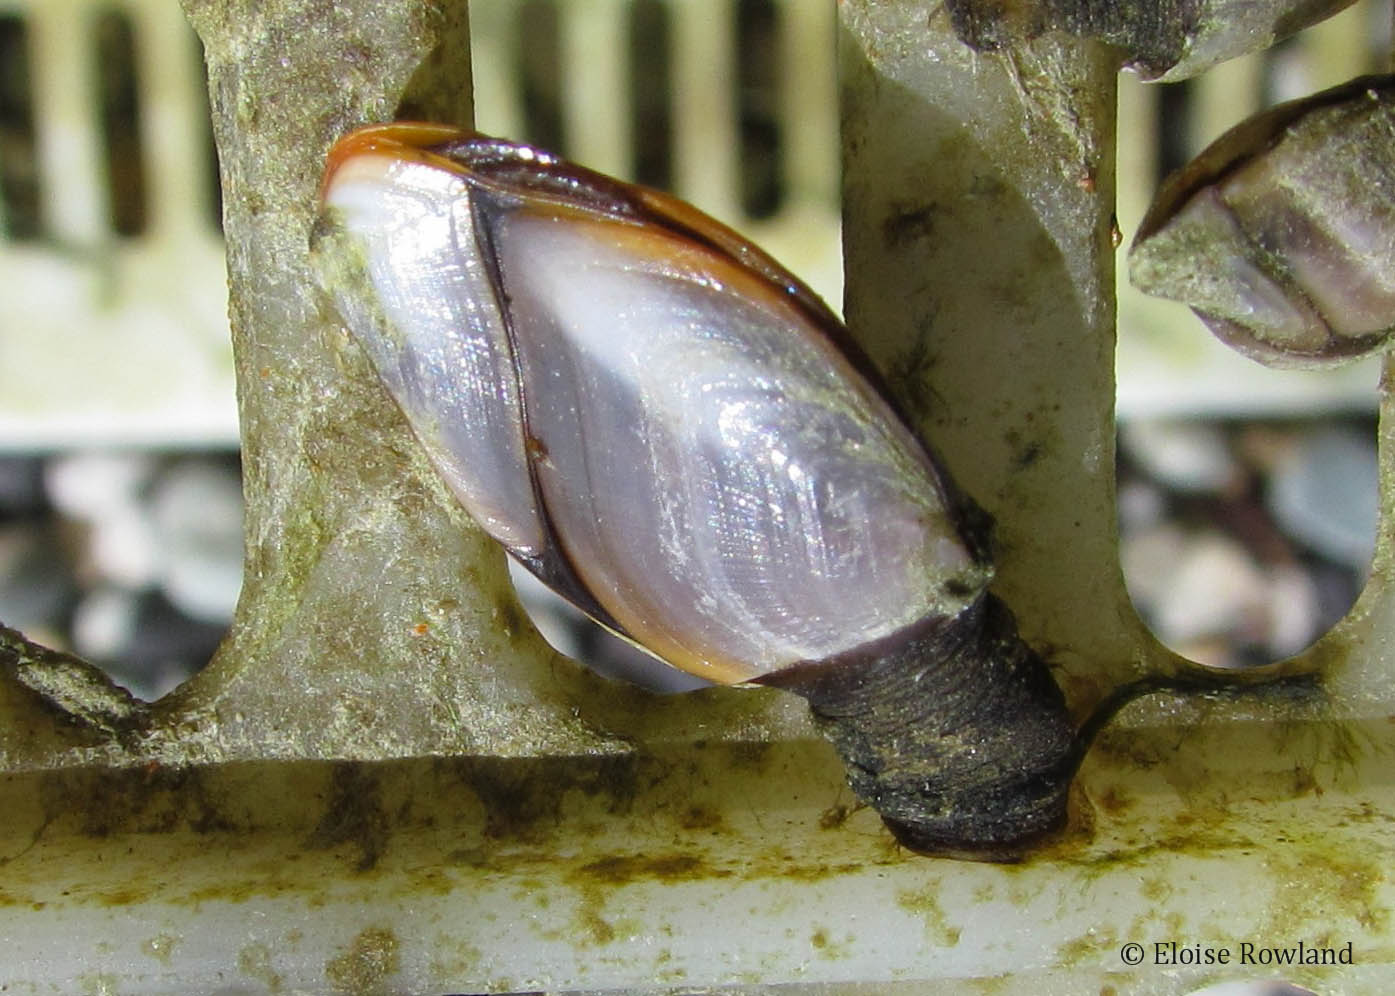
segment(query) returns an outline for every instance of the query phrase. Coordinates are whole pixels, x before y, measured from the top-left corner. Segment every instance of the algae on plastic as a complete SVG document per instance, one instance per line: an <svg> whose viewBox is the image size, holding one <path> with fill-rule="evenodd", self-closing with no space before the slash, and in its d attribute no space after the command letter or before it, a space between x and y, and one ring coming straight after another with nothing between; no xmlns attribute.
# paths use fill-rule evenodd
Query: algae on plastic
<svg viewBox="0 0 1395 996"><path fill-rule="evenodd" d="M1234 976L1213 965L1158 965L1158 942L1353 945L1355 966L1294 966L1288 977L1323 990L1383 993L1393 958L1389 758L1395 750L1389 641L1392 516L1385 515L1372 580L1350 617L1303 656L1259 676L1307 675L1306 683L1140 699L1100 735L1077 780L1068 833L1018 866L925 859L894 848L873 812L856 807L832 749L811 733L800 700L771 691L724 689L662 699L592 678L545 647L517 608L499 552L455 505L308 277L308 238L324 151L350 127L401 116L469 123L466 7L462 1L186 0L205 45L223 184L248 507L246 585L230 639L204 673L157 704L136 703L83 663L0 634L0 734L5 982L10 991L646 991L918 992L967 980L998 993L1121 991L1175 995ZM1116 50L1052 32L992 54L966 48L933 0L844 0L839 4L849 323L958 480L998 518L999 585L1029 641L1047 653L1078 716L1139 676L1194 672L1150 637L1129 606L1117 565L1113 503L1112 97ZM1391 421L1382 428L1383 501L1390 512ZM1132 943L1153 960L1126 961Z"/></svg>

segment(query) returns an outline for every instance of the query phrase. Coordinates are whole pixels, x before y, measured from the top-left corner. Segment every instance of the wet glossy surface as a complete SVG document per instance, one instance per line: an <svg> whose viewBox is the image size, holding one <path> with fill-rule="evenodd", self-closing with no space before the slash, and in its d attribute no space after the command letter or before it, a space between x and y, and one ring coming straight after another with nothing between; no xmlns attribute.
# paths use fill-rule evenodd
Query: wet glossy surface
<svg viewBox="0 0 1395 996"><path fill-rule="evenodd" d="M475 249L464 183L450 174L422 164L370 153L356 158L337 171L325 197L355 254L355 271L367 279L335 293L335 303L365 349L388 390L413 417L413 428L457 497L492 536L513 549L536 553L543 547L543 533L527 478L522 416L507 343L486 272Z"/></svg>
<svg viewBox="0 0 1395 996"><path fill-rule="evenodd" d="M693 216L641 218L602 201L607 188L548 171L545 195L520 194L517 173L537 158L504 143L454 145L452 161L409 150L391 160L380 149L333 158L320 255L333 243L338 277L327 280L345 319L456 494L494 536L526 560L549 541L577 584L631 637L683 669L719 681L743 681L803 660L822 660L888 635L928 615L956 615L987 580L954 522L938 472L920 445L812 318L793 276L747 266L690 231L711 222ZM490 170L508 154L507 192L471 171L471 157ZM344 279L343 257L354 256L367 281Z"/></svg>

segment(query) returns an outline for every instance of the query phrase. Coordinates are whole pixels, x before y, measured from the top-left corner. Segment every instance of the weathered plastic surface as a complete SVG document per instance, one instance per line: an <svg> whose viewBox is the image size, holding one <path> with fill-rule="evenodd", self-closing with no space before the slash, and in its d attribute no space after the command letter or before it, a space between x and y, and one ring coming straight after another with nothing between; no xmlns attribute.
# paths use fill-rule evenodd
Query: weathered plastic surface
<svg viewBox="0 0 1395 996"><path fill-rule="evenodd" d="M1193 0L1187 3L1160 4L1146 0L1113 0L1104 4L1090 0L1031 0L1010 4L984 0L946 0L944 7L961 37L981 50L997 52L1057 31L1106 43L1116 52L1120 63L1145 78L1172 82L1188 79L1224 61L1268 47L1348 6L1354 0Z"/></svg>
<svg viewBox="0 0 1395 996"><path fill-rule="evenodd" d="M248 501L248 581L233 636L210 668L177 694L148 707L123 697L82 666L9 641L0 656L0 934L7 992L455 992L726 987L829 993L928 991L1183 993L1222 979L1280 974L1271 966L1238 966L1243 948L1351 947L1353 965L1284 971L1321 992L1384 992L1391 959L1392 701L1386 643L1391 540L1388 515L1371 584L1348 620L1306 655L1277 669L1321 680L1250 691L1155 697L1130 706L1100 737L1077 783L1070 832L1020 865L927 860L896 849L871 811L854 811L833 751L809 731L801 702L772 691L714 690L664 700L607 685L547 651L523 620L506 582L501 556L450 502L368 369L311 292L304 258L321 158L331 139L356 124L404 114L464 122L464 5L189 2L207 47L225 184ZM1072 704L1082 713L1123 680L1192 670L1149 638L1127 603L1114 552L1111 249L1113 79L1107 58L1088 43L1042 39L1006 58L975 55L930 22L932 3L842 3L850 322L963 485L999 518L1000 587L1030 641L1049 652ZM1157 943L1229 950L1232 965L1161 965Z"/></svg>

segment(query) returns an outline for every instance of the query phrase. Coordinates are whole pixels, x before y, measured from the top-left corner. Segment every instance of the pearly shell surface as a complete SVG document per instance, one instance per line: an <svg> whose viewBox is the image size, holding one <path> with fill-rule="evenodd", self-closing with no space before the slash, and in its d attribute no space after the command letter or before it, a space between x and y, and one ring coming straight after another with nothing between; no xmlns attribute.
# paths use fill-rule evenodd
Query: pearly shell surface
<svg viewBox="0 0 1395 996"><path fill-rule="evenodd" d="M540 577L609 627L676 667L724 683L748 681L803 662L827 661L891 636L927 618L956 616L980 596L990 576L976 539L962 527L952 489L934 462L849 356L835 320L800 283L745 241L678 201L593 174L529 147L431 126L394 125L361 131L343 140L331 156L315 238L316 265L335 305L451 490L481 526Z"/></svg>
<svg viewBox="0 0 1395 996"><path fill-rule="evenodd" d="M1129 258L1131 280L1145 292L1186 302L1219 337L1248 356L1277 367L1314 367L1341 363L1383 346L1395 325L1395 81L1390 77L1366 77L1311 97L1275 107L1234 128L1164 184L1143 222Z"/></svg>

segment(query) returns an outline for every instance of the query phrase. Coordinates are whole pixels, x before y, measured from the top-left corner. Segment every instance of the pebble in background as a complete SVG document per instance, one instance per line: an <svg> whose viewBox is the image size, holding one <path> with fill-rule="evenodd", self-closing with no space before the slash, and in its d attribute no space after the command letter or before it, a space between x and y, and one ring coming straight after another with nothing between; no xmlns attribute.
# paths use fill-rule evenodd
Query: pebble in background
<svg viewBox="0 0 1395 996"><path fill-rule="evenodd" d="M1135 607L1161 641L1190 658L1224 668L1257 665L1299 653L1341 618L1353 603L1368 573L1377 524L1377 472L1374 419L1268 423L1185 420L1133 421L1121 428L1119 446L1120 559ZM135 695L151 701L168 691L209 660L232 617L241 578L241 496L237 455L124 452L0 458L0 620L42 643L75 652L101 665ZM663 692L685 691L696 683L580 618L525 575L516 583L545 636L564 653L594 662L597 671Z"/></svg>
<svg viewBox="0 0 1395 996"><path fill-rule="evenodd" d="M208 661L230 622L241 582L241 490L237 456L230 454L166 456L145 451L0 458L0 619L41 643L72 651L104 667L114 679L140 698L153 701Z"/></svg>
<svg viewBox="0 0 1395 996"><path fill-rule="evenodd" d="M1121 427L1119 451L1119 497L1122 568L1136 608L1161 642L1189 658L1219 667L1255 666L1294 655L1313 643L1351 608L1369 572L1378 521L1377 457L1374 419L1292 423L1217 422L1194 420L1140 421Z"/></svg>

